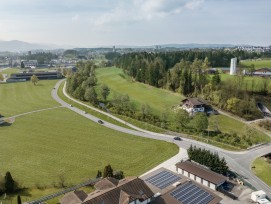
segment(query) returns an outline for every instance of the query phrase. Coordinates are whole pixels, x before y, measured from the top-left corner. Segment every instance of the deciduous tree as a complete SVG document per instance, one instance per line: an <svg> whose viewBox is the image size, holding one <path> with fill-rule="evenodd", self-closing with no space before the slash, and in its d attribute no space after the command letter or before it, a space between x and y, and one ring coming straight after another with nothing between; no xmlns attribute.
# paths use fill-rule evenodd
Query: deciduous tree
<svg viewBox="0 0 271 204"><path fill-rule="evenodd" d="M200 132L207 129L208 127L208 119L206 114L204 113L196 113L191 122L192 125L194 129L195 129Z"/></svg>
<svg viewBox="0 0 271 204"><path fill-rule="evenodd" d="M110 91L109 87L105 84L104 84L102 85L101 85L100 89L100 93L104 101L106 101L107 98L110 93Z"/></svg>
<svg viewBox="0 0 271 204"><path fill-rule="evenodd" d="M39 80L37 76L36 75L32 75L31 77L31 81L35 86L37 84Z"/></svg>

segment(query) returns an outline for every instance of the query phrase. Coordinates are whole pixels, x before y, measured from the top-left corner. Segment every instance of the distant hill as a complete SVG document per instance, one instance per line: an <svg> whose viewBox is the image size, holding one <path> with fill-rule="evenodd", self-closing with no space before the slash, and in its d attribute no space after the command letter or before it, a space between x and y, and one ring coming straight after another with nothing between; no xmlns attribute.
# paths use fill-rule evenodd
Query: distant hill
<svg viewBox="0 0 271 204"><path fill-rule="evenodd" d="M125 45L116 45L116 48L156 48L156 46L159 46L161 48L169 48L186 49L203 48L227 48L236 47L236 45L230 44L205 44L193 43L190 43L186 44L161 44L145 46L141 46ZM102 46L105 47L113 47L111 46Z"/></svg>
<svg viewBox="0 0 271 204"><path fill-rule="evenodd" d="M49 50L58 48L60 47L55 45L43 44L31 43L15 40L11 40L13 41L0 41L0 50L1 52L5 51L14 52L19 52L23 51L36 50L40 49Z"/></svg>
<svg viewBox="0 0 271 204"><path fill-rule="evenodd" d="M163 44L158 46L161 46L163 48L169 47L178 48L217 48L230 47L234 47L237 45L227 44L202 44L194 43L191 43L187 44Z"/></svg>

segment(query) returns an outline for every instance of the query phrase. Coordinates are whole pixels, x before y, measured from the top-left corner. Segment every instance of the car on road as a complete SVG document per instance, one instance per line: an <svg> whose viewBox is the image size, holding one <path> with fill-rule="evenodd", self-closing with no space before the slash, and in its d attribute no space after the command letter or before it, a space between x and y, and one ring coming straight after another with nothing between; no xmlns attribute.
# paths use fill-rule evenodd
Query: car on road
<svg viewBox="0 0 271 204"><path fill-rule="evenodd" d="M173 139L176 140L181 141L183 140L179 137L174 137Z"/></svg>
<svg viewBox="0 0 271 204"><path fill-rule="evenodd" d="M74 107L71 105L70 103L70 107Z"/></svg>
<svg viewBox="0 0 271 204"><path fill-rule="evenodd" d="M98 120L99 125L100 124L104 124L105 123L101 120Z"/></svg>

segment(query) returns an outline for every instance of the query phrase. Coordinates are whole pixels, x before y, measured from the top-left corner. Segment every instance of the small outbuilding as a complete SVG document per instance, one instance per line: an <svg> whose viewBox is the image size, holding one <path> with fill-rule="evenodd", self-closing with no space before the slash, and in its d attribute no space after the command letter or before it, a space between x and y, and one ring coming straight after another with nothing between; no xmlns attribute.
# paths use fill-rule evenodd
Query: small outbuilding
<svg viewBox="0 0 271 204"><path fill-rule="evenodd" d="M226 177L222 175L212 171L200 165L193 163L189 161L183 161L185 162L180 162L176 164L176 169L178 173L183 175L189 178L190 179L195 181L203 185L212 189L212 190L216 190L216 189L227 181L227 179Z"/></svg>

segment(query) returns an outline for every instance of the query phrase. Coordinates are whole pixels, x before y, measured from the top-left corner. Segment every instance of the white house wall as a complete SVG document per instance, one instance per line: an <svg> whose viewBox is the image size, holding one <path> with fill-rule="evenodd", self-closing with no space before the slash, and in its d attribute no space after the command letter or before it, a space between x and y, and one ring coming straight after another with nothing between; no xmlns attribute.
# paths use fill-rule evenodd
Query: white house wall
<svg viewBox="0 0 271 204"><path fill-rule="evenodd" d="M196 178L196 182L201 183L201 178L197 176Z"/></svg>
<svg viewBox="0 0 271 204"><path fill-rule="evenodd" d="M186 171L185 170L183 175L187 177L188 177L188 172Z"/></svg>
<svg viewBox="0 0 271 204"><path fill-rule="evenodd" d="M216 190L216 186L212 183L210 183L210 188L214 190Z"/></svg>
<svg viewBox="0 0 271 204"><path fill-rule="evenodd" d="M203 183L203 185L208 187L208 181L204 180L203 181L202 185Z"/></svg>

